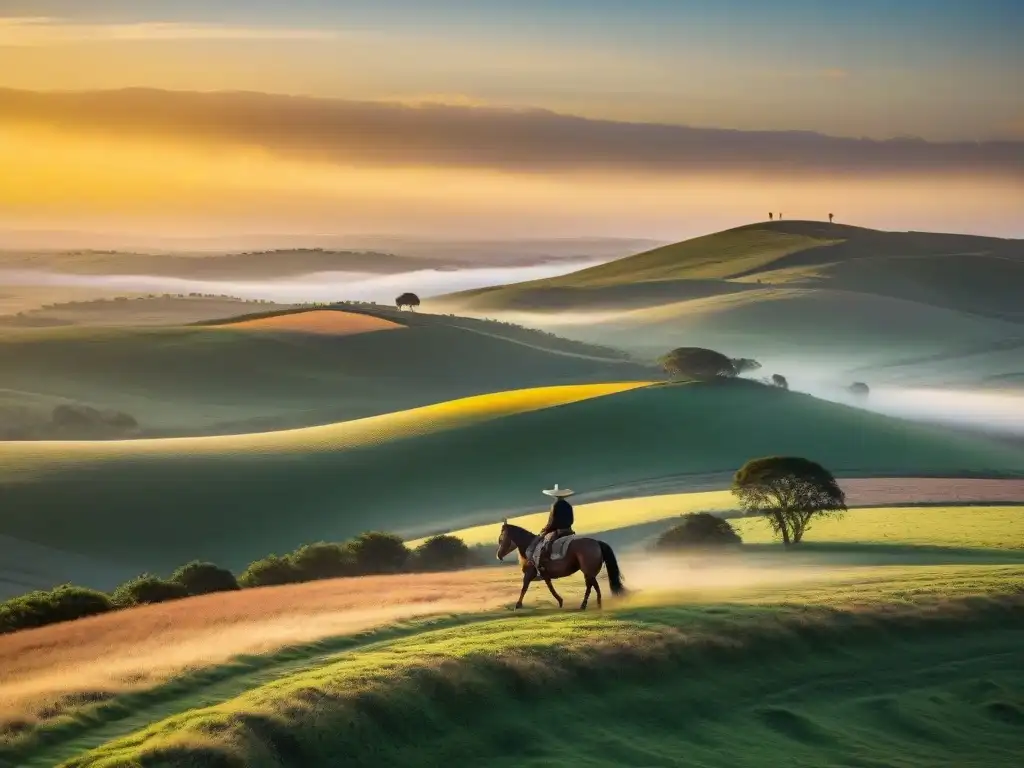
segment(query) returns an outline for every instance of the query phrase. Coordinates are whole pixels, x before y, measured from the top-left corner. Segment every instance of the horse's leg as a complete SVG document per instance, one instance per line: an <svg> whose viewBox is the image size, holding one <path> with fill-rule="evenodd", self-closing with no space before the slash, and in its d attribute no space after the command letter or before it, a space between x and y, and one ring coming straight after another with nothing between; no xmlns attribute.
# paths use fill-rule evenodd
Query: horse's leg
<svg viewBox="0 0 1024 768"><path fill-rule="evenodd" d="M563 600L557 592L553 586L552 582L550 578L545 578L545 582L549 590L558 603L560 609L563 605Z"/></svg>
<svg viewBox="0 0 1024 768"><path fill-rule="evenodd" d="M590 577L597 599L598 608L601 609L602 607L602 596L600 586L598 580L595 575Z"/></svg>
<svg viewBox="0 0 1024 768"><path fill-rule="evenodd" d="M529 585L535 577L535 570L532 566L524 572L523 583L521 593L515 607L517 609L522 608L523 599L528 589Z"/></svg>
<svg viewBox="0 0 1024 768"><path fill-rule="evenodd" d="M580 610L586 610L587 605L593 585L593 581L592 577L588 576L585 571L583 573L585 578L586 588L583 600L580 607Z"/></svg>

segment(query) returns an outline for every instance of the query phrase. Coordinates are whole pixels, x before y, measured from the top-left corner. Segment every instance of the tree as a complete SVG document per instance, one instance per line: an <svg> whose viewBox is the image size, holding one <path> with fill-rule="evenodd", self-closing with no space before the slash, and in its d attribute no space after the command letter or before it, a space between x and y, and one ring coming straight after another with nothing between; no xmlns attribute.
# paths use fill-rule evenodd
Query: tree
<svg viewBox="0 0 1024 768"><path fill-rule="evenodd" d="M764 516L777 536L781 535L785 545L798 544L816 516L839 515L846 511L845 494L831 473L819 464L804 458L771 456L749 461L735 473L731 491L738 499L741 507L747 514Z"/></svg>
<svg viewBox="0 0 1024 768"><path fill-rule="evenodd" d="M735 375L739 376L747 372L760 369L762 366L759 362L753 359L745 358L731 358Z"/></svg>
<svg viewBox="0 0 1024 768"><path fill-rule="evenodd" d="M417 570L430 571L442 571L463 569L477 564L477 557L461 538L449 535L437 535L428 539L418 546L413 553Z"/></svg>
<svg viewBox="0 0 1024 768"><path fill-rule="evenodd" d="M393 534L380 532L364 532L354 539L348 545L354 557L357 571L361 574L375 574L396 573L404 571L409 560L411 553L399 536Z"/></svg>
<svg viewBox="0 0 1024 768"><path fill-rule="evenodd" d="M785 377L779 374L772 374L771 381L773 386L787 390L789 389L788 381Z"/></svg>
<svg viewBox="0 0 1024 768"><path fill-rule="evenodd" d="M114 606L109 596L95 590L64 584L47 591L36 591L12 598L0 604L0 634L76 619L107 612L113 610Z"/></svg>
<svg viewBox="0 0 1024 768"><path fill-rule="evenodd" d="M727 520L706 512L685 514L681 523L662 533L655 543L654 548L662 550L730 546L742 543L741 538Z"/></svg>
<svg viewBox="0 0 1024 768"><path fill-rule="evenodd" d="M675 349L660 357L658 361L666 372L673 376L699 380L710 380L720 377L732 378L737 374L732 360L720 353L713 350L702 348L690 348L684 347Z"/></svg>
<svg viewBox="0 0 1024 768"><path fill-rule="evenodd" d="M300 580L300 576L290 559L271 554L260 560L251 563L239 577L237 582L244 588L280 585L294 583Z"/></svg>
<svg viewBox="0 0 1024 768"><path fill-rule="evenodd" d="M185 598L189 596L188 590L182 584L172 581L162 579L152 574L145 573L118 586L111 596L112 603L119 608L124 608L139 605L158 603Z"/></svg>
<svg viewBox="0 0 1024 768"><path fill-rule="evenodd" d="M334 578L354 575L356 571L356 566L354 554L349 547L332 543L321 542L302 546L290 555L289 559L301 580L310 580Z"/></svg>
<svg viewBox="0 0 1024 768"><path fill-rule="evenodd" d="M400 309L404 306L407 306L411 308L420 306L420 299L416 294L409 292L405 292L396 298L395 302L398 309Z"/></svg>
<svg viewBox="0 0 1024 768"><path fill-rule="evenodd" d="M231 572L212 563L197 561L193 561L180 567L171 575L170 580L184 586L189 594L193 596L225 591L231 591L240 589L235 577Z"/></svg>
<svg viewBox="0 0 1024 768"><path fill-rule="evenodd" d="M855 382L847 387L847 391L851 394L859 398L866 398L869 394L869 389L868 385L862 382Z"/></svg>

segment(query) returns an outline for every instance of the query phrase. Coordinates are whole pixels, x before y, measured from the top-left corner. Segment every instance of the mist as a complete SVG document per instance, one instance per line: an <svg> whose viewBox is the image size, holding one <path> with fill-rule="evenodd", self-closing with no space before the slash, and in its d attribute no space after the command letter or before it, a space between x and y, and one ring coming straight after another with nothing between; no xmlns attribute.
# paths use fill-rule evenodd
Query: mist
<svg viewBox="0 0 1024 768"><path fill-rule="evenodd" d="M223 280L197 280L148 275L85 275L23 270L0 271L0 281L5 285L80 287L109 290L111 295L130 293L182 294L195 293L229 295L245 299L262 299L282 303L361 301L391 304L399 293L411 290L423 299L453 292L557 276L602 263L596 260L566 260L555 263L518 267L488 267L453 270L424 270L387 275L347 272L323 272L269 281Z"/></svg>

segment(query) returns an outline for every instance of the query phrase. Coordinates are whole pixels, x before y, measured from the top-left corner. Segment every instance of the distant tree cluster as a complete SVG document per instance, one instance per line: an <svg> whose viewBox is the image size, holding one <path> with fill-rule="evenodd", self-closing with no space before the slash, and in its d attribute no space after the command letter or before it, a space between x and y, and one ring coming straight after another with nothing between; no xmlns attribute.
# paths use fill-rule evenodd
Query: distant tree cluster
<svg viewBox="0 0 1024 768"><path fill-rule="evenodd" d="M480 564L479 556L457 537L442 534L431 537L411 551L397 535L381 532L366 532L346 542L338 543L321 542L305 545L284 556L270 555L252 563L237 577L230 571L208 562L194 561L179 567L167 580L146 572L120 585L109 594L68 584L49 590L35 591L0 603L0 634L61 622L140 605L158 603L218 592L364 575L458 570Z"/></svg>

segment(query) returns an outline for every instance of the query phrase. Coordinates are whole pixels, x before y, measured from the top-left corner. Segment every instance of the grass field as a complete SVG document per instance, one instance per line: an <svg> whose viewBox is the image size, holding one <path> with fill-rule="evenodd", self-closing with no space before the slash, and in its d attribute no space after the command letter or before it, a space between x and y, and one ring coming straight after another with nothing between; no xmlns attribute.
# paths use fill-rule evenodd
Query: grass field
<svg viewBox="0 0 1024 768"><path fill-rule="evenodd" d="M609 603L601 614L529 610L515 617L491 613L441 617L357 637L309 645L180 676L174 683L84 706L80 714L10 731L0 754L22 766L293 766L328 763L437 766L474 760L497 765L903 765L1015 765L1022 741L1024 675L1015 652L1024 634L1024 565L869 568L809 572L756 586L735 581L695 593L678 584ZM514 600L515 578L493 589Z"/></svg>
<svg viewBox="0 0 1024 768"><path fill-rule="evenodd" d="M581 491L685 474L730 473L751 457L775 454L809 455L843 476L1017 474L1024 472L1024 457L1013 446L902 421L750 383L638 387L626 384L498 394L365 420L303 430L235 436L136 441L0 443L0 475L7 504L0 534L141 568L168 570L199 556L238 570L254 559L320 539L339 540L368 529L388 529L410 538L499 519L501 515L544 509L539 489L557 481ZM87 497L88 513L78 512Z"/></svg>
<svg viewBox="0 0 1024 768"><path fill-rule="evenodd" d="M0 395L6 408L35 413L45 420L56 403L75 402L131 413L147 436L239 433L330 423L517 387L651 378L655 370L607 355L603 349L492 323L381 310L376 314L319 311L263 315L212 327L59 327L0 331ZM331 334L314 331L335 315L367 327L406 326L401 333L339 334L337 322Z"/></svg>
<svg viewBox="0 0 1024 768"><path fill-rule="evenodd" d="M891 371L879 367L920 355L967 354L1024 338L1024 315L1014 290L1024 279L1024 241L930 233L888 232L808 221L782 221L748 225L670 245L558 277L451 294L429 300L432 307L518 319L582 341L599 340L651 358L681 343L713 347L733 356L753 357L776 366L816 366L838 375L863 367L872 382L891 380ZM965 368L949 370L922 362L901 370L903 380L943 385L956 380L978 385L990 378L1024 373L1020 356L1009 359L988 355Z"/></svg>
<svg viewBox="0 0 1024 768"><path fill-rule="evenodd" d="M896 478L891 481L851 479L841 481L850 510L844 517L824 519L813 524L809 540L854 543L876 542L947 547L981 547L1020 549L1024 555L1024 481L961 481L966 491L954 507L940 504L956 500L956 480ZM657 534L675 524L682 515L700 512L721 513L730 520L748 544L771 541L770 529L759 519L742 519L734 495L728 491L709 491L621 499L575 505L576 533L599 536L620 547L635 530L642 534L637 543L653 540ZM496 544L494 523L450 531L471 545ZM510 518L511 523L536 531L543 527L547 511ZM971 505L968 501L1013 502L1019 506ZM882 501L915 502L915 506L873 506ZM423 539L410 540L409 546L419 545Z"/></svg>

